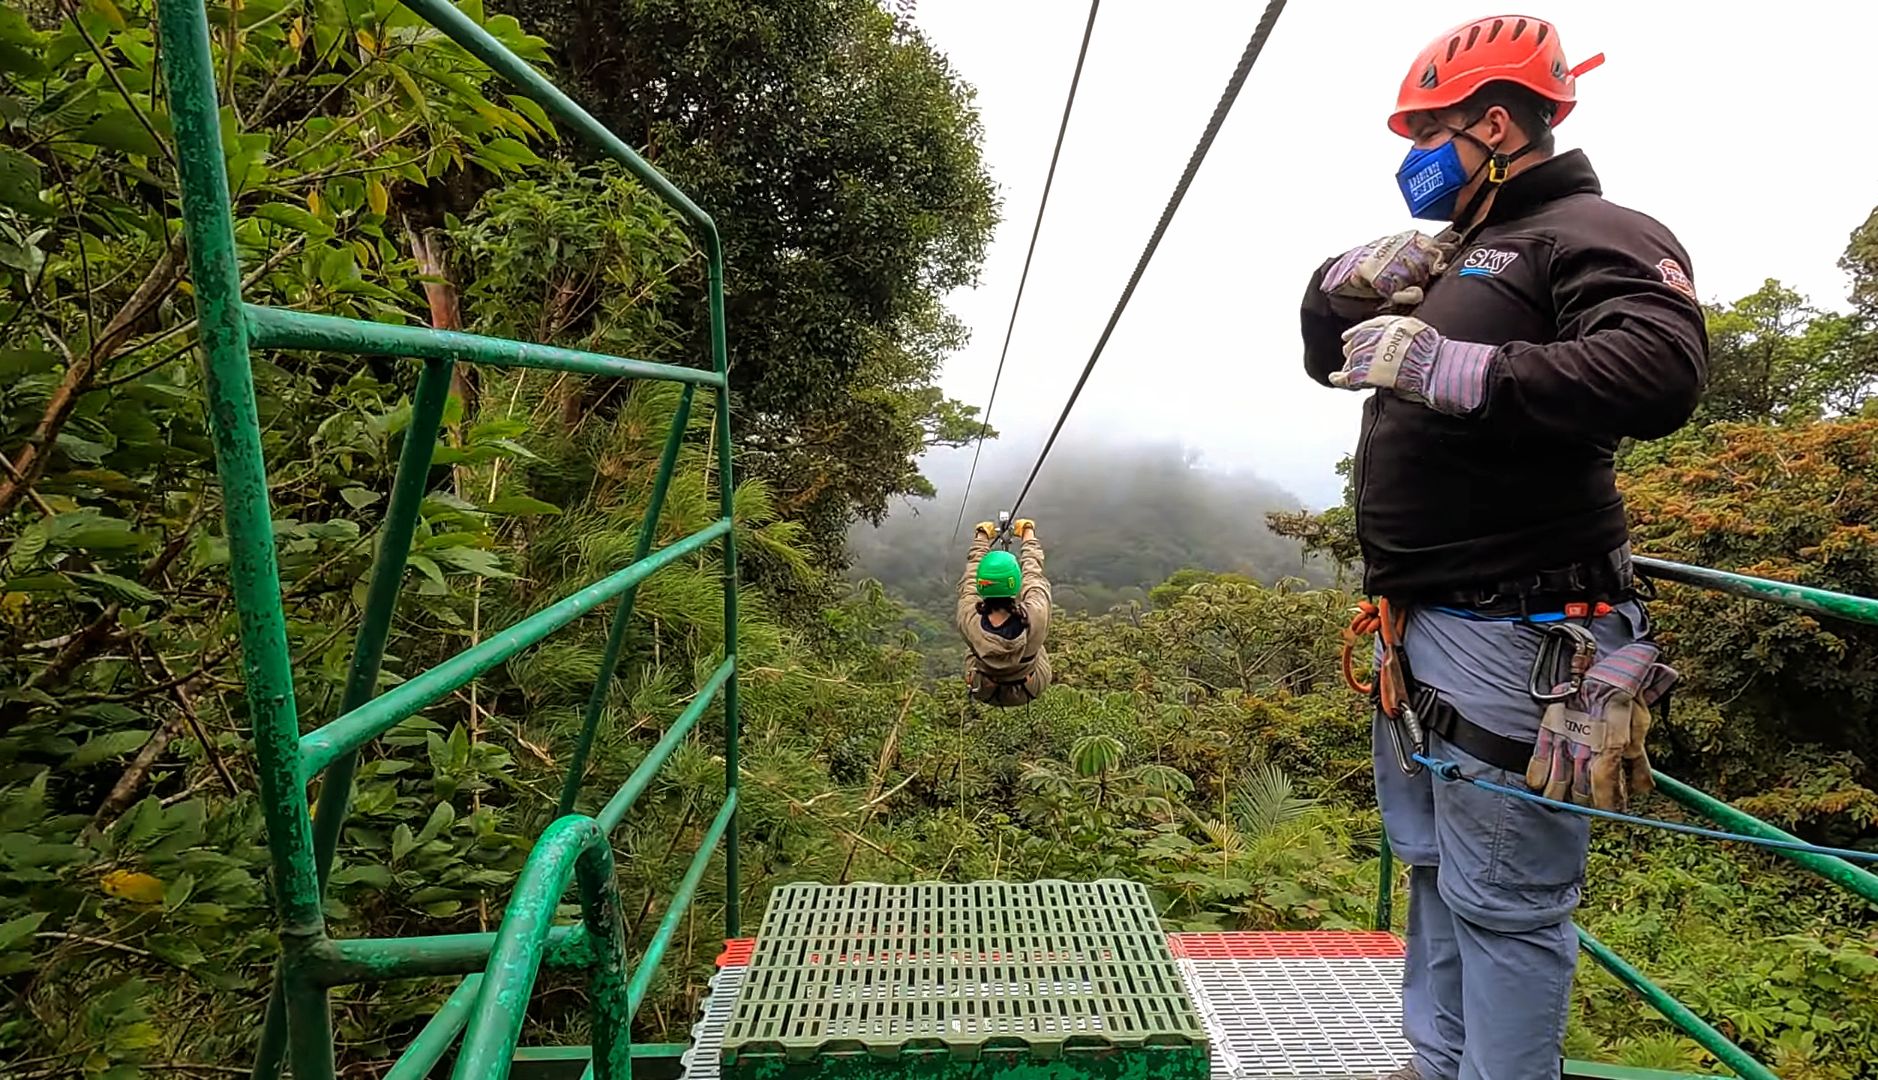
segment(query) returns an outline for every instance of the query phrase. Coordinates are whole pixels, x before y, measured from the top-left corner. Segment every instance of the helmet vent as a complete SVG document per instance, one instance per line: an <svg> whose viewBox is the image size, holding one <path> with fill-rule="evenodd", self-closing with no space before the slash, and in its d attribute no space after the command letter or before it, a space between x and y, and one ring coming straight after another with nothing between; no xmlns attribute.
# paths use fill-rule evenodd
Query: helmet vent
<svg viewBox="0 0 1878 1080"><path fill-rule="evenodd" d="M1488 33L1487 39L1488 43L1492 43L1505 26L1505 19L1495 19Z"/></svg>
<svg viewBox="0 0 1878 1080"><path fill-rule="evenodd" d="M1517 41L1525 31L1528 25L1528 20L1524 18L1519 18L1515 24L1512 35L1511 40Z"/></svg>
<svg viewBox="0 0 1878 1080"><path fill-rule="evenodd" d="M1446 54L1447 61L1453 61L1460 47L1460 38L1457 36L1450 39Z"/></svg>
<svg viewBox="0 0 1878 1080"><path fill-rule="evenodd" d="M1475 45L1479 37L1481 30L1480 26L1477 24L1470 28L1465 48L1471 50Z"/></svg>
<svg viewBox="0 0 1878 1080"><path fill-rule="evenodd" d="M1548 27L1546 23L1541 23L1538 28L1535 40L1535 47L1542 45L1548 35Z"/></svg>

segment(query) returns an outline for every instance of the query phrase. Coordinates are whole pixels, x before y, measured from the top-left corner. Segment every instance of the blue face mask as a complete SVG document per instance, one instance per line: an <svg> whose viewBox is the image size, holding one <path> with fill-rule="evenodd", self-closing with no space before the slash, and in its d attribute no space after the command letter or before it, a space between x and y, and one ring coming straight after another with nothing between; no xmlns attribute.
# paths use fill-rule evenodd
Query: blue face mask
<svg viewBox="0 0 1878 1080"><path fill-rule="evenodd" d="M1459 194L1470 179L1462 163L1453 137L1440 146L1427 149L1411 148L1396 175L1397 183L1414 218L1451 223L1455 218Z"/></svg>

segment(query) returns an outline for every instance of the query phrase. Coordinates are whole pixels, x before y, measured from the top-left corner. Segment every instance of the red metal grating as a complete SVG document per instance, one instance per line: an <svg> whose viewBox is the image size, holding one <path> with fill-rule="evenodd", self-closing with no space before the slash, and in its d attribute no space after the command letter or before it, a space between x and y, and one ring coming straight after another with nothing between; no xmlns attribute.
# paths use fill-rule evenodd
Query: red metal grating
<svg viewBox="0 0 1878 1080"><path fill-rule="evenodd" d="M1400 959L1405 955L1403 943L1392 934L1386 932L1301 931L1283 932L1182 933L1168 934L1169 947L1174 957L1196 960L1242 960L1308 958L1357 958Z"/></svg>
<svg viewBox="0 0 1878 1080"><path fill-rule="evenodd" d="M749 964L754 953L756 942L754 938L726 939L723 951L716 960L716 967L743 967Z"/></svg>

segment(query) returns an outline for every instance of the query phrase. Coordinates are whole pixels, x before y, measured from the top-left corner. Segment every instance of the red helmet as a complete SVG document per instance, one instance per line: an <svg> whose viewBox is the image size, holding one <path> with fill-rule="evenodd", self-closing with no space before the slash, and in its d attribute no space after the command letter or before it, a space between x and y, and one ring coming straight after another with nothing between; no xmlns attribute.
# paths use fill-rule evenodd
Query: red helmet
<svg viewBox="0 0 1878 1080"><path fill-rule="evenodd" d="M1399 136L1411 137L1405 117L1412 112L1442 109L1457 105L1491 82L1510 82L1525 87L1558 105L1552 123L1560 123L1574 108L1576 78L1604 62L1603 53L1568 69L1555 26L1541 19L1507 14L1475 20L1443 33L1421 51L1403 82L1389 125Z"/></svg>

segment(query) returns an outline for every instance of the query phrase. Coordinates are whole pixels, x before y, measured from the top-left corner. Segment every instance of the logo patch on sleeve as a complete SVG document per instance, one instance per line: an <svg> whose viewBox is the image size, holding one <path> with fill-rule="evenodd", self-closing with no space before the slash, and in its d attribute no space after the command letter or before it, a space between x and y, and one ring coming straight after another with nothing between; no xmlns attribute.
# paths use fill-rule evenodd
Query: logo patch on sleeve
<svg viewBox="0 0 1878 1080"><path fill-rule="evenodd" d="M1477 248L1467 254L1458 272L1458 276L1498 276L1518 258L1518 253L1487 248Z"/></svg>
<svg viewBox="0 0 1878 1080"><path fill-rule="evenodd" d="M1667 285L1691 299L1699 301L1691 280L1678 261L1672 258L1664 258L1655 265L1661 278Z"/></svg>

